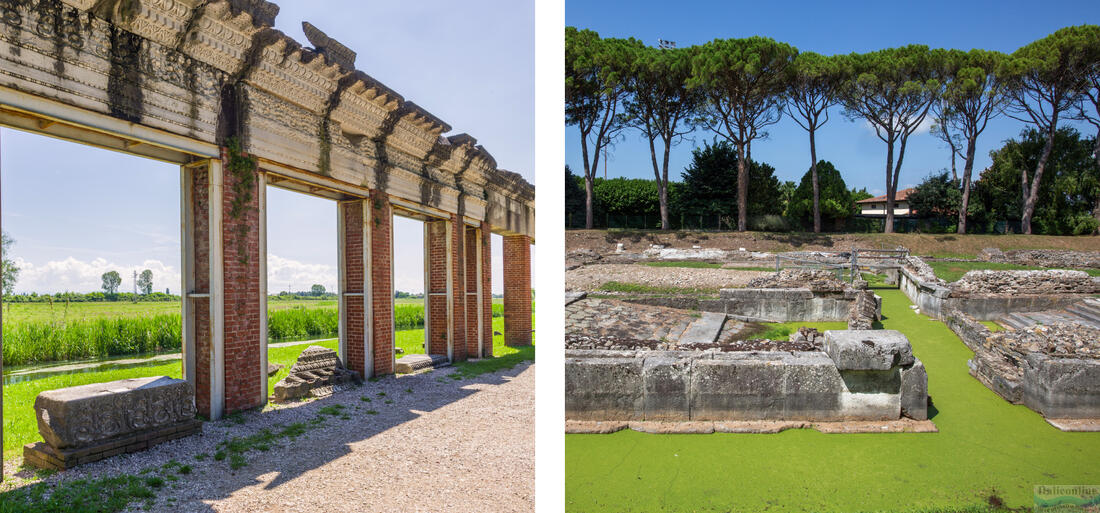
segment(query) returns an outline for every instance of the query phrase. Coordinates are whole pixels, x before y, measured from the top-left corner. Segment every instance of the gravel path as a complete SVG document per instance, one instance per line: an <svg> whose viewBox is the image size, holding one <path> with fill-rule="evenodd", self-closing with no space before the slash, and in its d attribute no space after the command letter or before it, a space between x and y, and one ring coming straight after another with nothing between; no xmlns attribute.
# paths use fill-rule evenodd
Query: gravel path
<svg viewBox="0 0 1100 513"><path fill-rule="evenodd" d="M614 281L660 287L698 288L711 289L744 287L751 279L766 275L765 272L738 270L734 269L659 267L631 264L591 264L566 272L566 291L594 291L607 282Z"/></svg>
<svg viewBox="0 0 1100 513"><path fill-rule="evenodd" d="M399 377L389 377L341 392L327 398L289 406L271 406L267 412L244 414L242 423L226 420L205 423L203 434L164 444L145 452L108 459L51 476L47 481L105 477L122 473L138 475L144 468L159 467L173 459L194 469L158 491L153 511L207 512L306 511L340 512L377 511L513 512L534 510L534 365L528 361L512 369L461 380L450 379L451 368ZM326 419L294 440L283 439L266 452L252 451L245 454L247 465L235 471L225 461L196 460L195 454L213 455L220 441L255 434L265 427L275 431L294 422L306 422L319 417ZM343 415L321 415L320 408L343 404ZM143 503L131 503L131 511L143 511Z"/></svg>

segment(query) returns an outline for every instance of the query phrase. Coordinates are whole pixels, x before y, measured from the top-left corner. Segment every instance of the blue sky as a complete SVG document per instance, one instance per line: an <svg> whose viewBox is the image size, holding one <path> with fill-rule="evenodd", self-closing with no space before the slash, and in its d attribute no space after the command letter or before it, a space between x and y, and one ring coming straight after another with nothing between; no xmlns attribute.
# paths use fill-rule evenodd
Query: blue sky
<svg viewBox="0 0 1100 513"><path fill-rule="evenodd" d="M934 47L968 49L979 48L1009 52L1065 26L1100 23L1100 9L1094 1L1060 1L1044 2L1002 1L848 2L842 5L831 2L682 2L630 1L585 2L566 0L565 24L597 31L603 37L634 37L654 47L659 39L675 41L680 48L717 39L761 35L792 44L801 50L827 54L861 52L916 43ZM848 121L837 106L830 112L830 121L817 133L817 158L831 161L842 173L849 187L865 187L876 195L885 193L885 146L863 121ZM753 158L773 165L780 180L799 181L810 165L808 134L788 117L769 128L770 138L752 143ZM901 188L917 184L930 173L950 168L950 155L944 144L927 133L927 128L910 138L899 182ZM628 131L609 153L607 177L654 178L647 145L636 131ZM978 142L975 176L990 163L988 152L1019 133L1024 124L1003 116L991 122ZM669 171L670 180L679 180L681 172L690 163L692 148L712 140L715 134L700 129L672 150ZM566 163L579 175L583 169L578 131L574 125L565 127ZM605 173L601 162L599 176Z"/></svg>
<svg viewBox="0 0 1100 513"><path fill-rule="evenodd" d="M493 155L500 167L515 171L534 184L534 74L533 3L498 0L470 0L460 6L439 0L397 3L326 0L322 9L316 1L281 0L276 27L307 46L300 22L309 21L359 54L356 66L455 127L449 135L465 132L477 138ZM102 272L115 268L123 277L122 290L133 289L132 270L153 269L155 290L179 290L179 172L177 166L0 128L0 179L2 183L3 229L17 241L11 256L23 269L17 292L98 291ZM318 282L333 290L336 285L336 205L331 201L268 188L269 290L276 292L291 286L301 291ZM422 234L419 223L398 218L395 227L395 287L409 291L422 291ZM493 291L501 291L500 237L493 237Z"/></svg>

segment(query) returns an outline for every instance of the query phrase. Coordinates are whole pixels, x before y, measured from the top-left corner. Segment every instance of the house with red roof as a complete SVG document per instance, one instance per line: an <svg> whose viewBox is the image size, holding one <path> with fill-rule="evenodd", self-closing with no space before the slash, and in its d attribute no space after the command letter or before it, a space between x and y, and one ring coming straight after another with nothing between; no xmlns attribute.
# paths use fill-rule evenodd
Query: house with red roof
<svg viewBox="0 0 1100 513"><path fill-rule="evenodd" d="M886 195L878 196L858 201L856 203L860 210L856 217L883 218L886 216ZM916 189L908 188L896 192L895 196L894 211L894 218L915 216L915 212L911 209L908 199L909 195Z"/></svg>

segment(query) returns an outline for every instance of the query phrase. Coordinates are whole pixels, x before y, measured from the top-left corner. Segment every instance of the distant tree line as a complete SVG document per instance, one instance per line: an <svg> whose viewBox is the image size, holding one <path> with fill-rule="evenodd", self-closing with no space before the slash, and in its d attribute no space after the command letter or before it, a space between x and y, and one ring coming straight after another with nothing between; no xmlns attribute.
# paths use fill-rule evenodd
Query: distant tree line
<svg viewBox="0 0 1100 513"><path fill-rule="evenodd" d="M739 213L737 205L728 199L738 196L738 154L730 143L719 140L694 149L691 164L682 172L678 181L670 181L667 186L667 211L660 211L660 189L656 180L619 178L607 179L596 178L593 182L594 225L606 227L622 226L619 219L647 222L646 226L634 225L630 227L656 228L661 226L664 213L671 228L695 228L736 229ZM756 192L749 196L746 210L748 227L755 230L770 231L808 230L814 227L811 169L807 171L799 183L779 181L772 166L752 160L747 166L749 188ZM865 190L849 190L840 173L830 162L821 161L818 165L822 214L829 230L852 229L852 217L856 213L855 202L873 196ZM575 174L567 166L565 190L567 222L570 228L584 227L584 219L568 216L583 211L585 203L584 178Z"/></svg>
<svg viewBox="0 0 1100 513"><path fill-rule="evenodd" d="M919 44L858 54L823 56L766 38L720 39L690 48L652 48L635 39L600 38L596 31L565 28L565 80L567 124L578 127L581 143L585 226L592 228L597 211L596 172L599 162L626 130L638 131L649 143L657 215L664 230L672 228L677 193L669 178L668 162L671 149L696 128L705 128L727 144L735 156L736 187L725 200L735 204L736 229L746 231L754 202L759 207L775 199L770 188L758 189L753 177L752 144L767 138L767 130L786 114L807 131L811 157L809 165L808 205L814 231L820 231L828 209L823 196L815 134L828 122L830 110L838 106L848 120L868 122L885 146L886 233L894 230L894 200L908 142L927 119L933 121L933 134L948 144L951 160L951 181L958 190L957 231L965 234L971 211L972 179L976 142L992 118L1003 114L1022 122L1035 133L1041 148L1033 160L1003 160L1016 168L1006 201L1017 204L1021 232L1031 234L1034 220L1041 231L1054 226L1082 226L1079 220L1062 219L1050 225L1044 182L1061 123L1070 118L1092 124L1100 135L1100 27L1091 24L1064 28L1008 54L982 50L931 49ZM1091 158L1100 166L1100 139L1094 137ZM1099 202L1092 217L1100 219ZM955 163L963 161L961 176Z"/></svg>

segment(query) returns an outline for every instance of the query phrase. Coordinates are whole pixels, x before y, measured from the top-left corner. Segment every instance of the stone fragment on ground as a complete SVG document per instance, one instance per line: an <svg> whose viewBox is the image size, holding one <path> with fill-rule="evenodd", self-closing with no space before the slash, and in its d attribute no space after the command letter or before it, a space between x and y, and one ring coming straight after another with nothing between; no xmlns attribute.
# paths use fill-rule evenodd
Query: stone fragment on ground
<svg viewBox="0 0 1100 513"><path fill-rule="evenodd" d="M346 369L335 351L321 346L310 346L301 353L287 376L274 385L274 400L279 403L309 396L320 397L331 394L338 388L361 382L361 378L357 372Z"/></svg>

